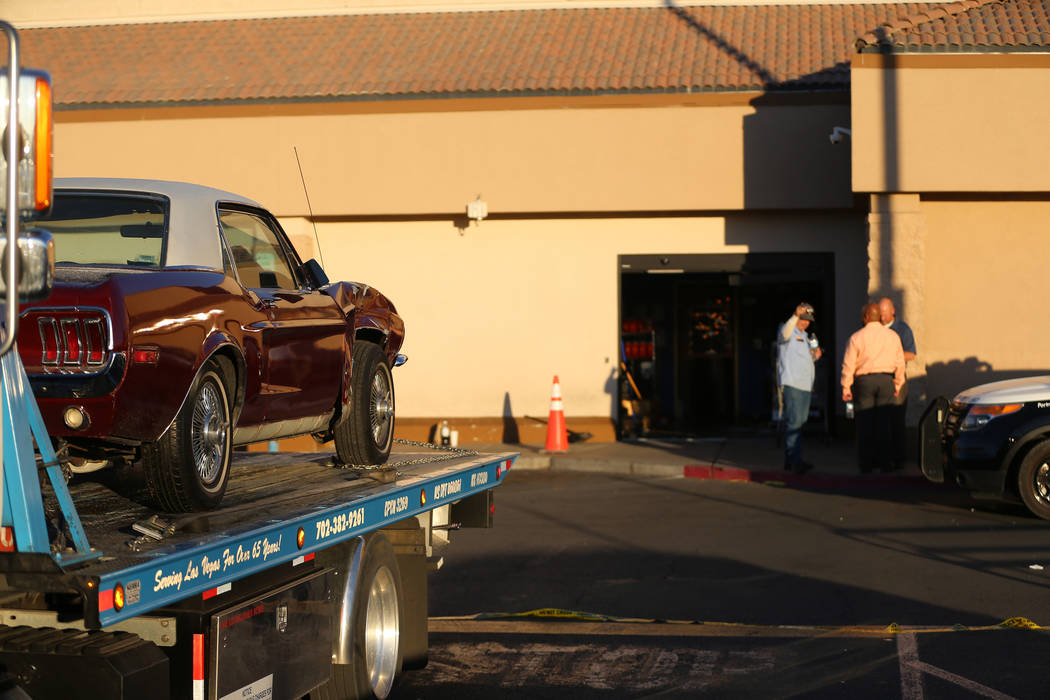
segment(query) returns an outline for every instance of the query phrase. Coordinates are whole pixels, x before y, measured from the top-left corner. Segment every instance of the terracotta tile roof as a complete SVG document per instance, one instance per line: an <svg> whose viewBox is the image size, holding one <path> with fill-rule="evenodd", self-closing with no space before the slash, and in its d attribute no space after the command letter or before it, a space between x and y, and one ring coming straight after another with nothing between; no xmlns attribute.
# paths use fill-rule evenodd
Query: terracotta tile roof
<svg viewBox="0 0 1050 700"><path fill-rule="evenodd" d="M974 13L999 11L979 0L965 0L962 11L947 11L956 4L928 2L842 5L760 5L538 10L355 15L27 29L21 32L25 64L49 69L58 108L286 101L355 100L426 97L814 89L844 90L848 87L850 59L857 37L888 24L895 28L885 36L926 39L926 23L942 22L947 42L954 41L956 27ZM1020 23L1011 36L1028 31L1045 32L1046 0L1007 0L1002 5L1040 9L1038 14L1002 9L1006 21ZM946 15L935 20L906 19L933 16L943 7Z"/></svg>
<svg viewBox="0 0 1050 700"><path fill-rule="evenodd" d="M859 37L856 44L858 50L885 52L918 51L1027 50L1046 51L1050 43L1050 4L1045 0L963 0L926 10L884 25Z"/></svg>

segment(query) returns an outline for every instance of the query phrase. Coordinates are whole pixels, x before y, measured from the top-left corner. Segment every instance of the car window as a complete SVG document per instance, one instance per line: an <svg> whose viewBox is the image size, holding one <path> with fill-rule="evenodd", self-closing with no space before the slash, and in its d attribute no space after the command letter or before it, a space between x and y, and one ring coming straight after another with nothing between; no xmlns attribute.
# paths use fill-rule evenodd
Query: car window
<svg viewBox="0 0 1050 700"><path fill-rule="evenodd" d="M219 211L219 217L225 239L242 285L248 288L268 288L297 289L295 279L276 234L263 219L251 213L238 211Z"/></svg>
<svg viewBox="0 0 1050 700"><path fill-rule="evenodd" d="M42 227L50 231L54 240L56 265L95 265L158 268L162 265L167 232L167 200L162 198L119 194L56 192L53 206L48 215L40 219Z"/></svg>

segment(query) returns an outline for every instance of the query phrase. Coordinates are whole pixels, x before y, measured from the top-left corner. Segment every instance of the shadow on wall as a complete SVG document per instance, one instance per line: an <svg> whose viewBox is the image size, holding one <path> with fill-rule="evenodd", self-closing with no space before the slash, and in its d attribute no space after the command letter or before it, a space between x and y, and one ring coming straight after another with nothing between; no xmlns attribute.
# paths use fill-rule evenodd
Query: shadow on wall
<svg viewBox="0 0 1050 700"><path fill-rule="evenodd" d="M976 357L969 357L965 359L934 363L927 365L926 376L910 380L910 387L914 387L913 396L919 396L925 406L935 396L942 396L950 400L961 391L978 385L1000 381L1045 375L1050 375L1050 369L1041 369L998 371L994 370L991 364Z"/></svg>
<svg viewBox="0 0 1050 700"><path fill-rule="evenodd" d="M517 423L514 417L509 392L505 392L503 404L502 415L503 426L502 433L501 442L505 444L520 444L520 435Z"/></svg>

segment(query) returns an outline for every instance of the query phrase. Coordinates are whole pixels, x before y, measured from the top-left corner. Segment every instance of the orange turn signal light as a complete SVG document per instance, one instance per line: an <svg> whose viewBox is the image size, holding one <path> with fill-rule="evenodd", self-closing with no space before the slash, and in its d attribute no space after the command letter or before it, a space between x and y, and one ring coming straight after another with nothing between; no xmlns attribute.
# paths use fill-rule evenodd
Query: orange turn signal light
<svg viewBox="0 0 1050 700"><path fill-rule="evenodd" d="M1000 416L1016 412L1022 409L1024 404L1020 403L1014 404L975 405L968 411L972 415L986 415L994 417Z"/></svg>
<svg viewBox="0 0 1050 700"><path fill-rule="evenodd" d="M36 121L34 133L35 170L34 193L34 208L38 211L49 209L51 205L53 176L53 132L51 84L45 76L37 76L35 81L36 103Z"/></svg>

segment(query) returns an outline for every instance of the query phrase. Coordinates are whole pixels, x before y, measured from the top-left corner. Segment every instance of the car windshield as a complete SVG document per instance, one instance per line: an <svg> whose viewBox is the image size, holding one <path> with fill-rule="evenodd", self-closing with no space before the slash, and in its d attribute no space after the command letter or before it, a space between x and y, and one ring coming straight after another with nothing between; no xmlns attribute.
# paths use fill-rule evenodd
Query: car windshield
<svg viewBox="0 0 1050 700"><path fill-rule="evenodd" d="M50 232L54 239L56 265L77 265L128 266L139 268L159 268L163 263L163 254L167 231L167 199L144 195L56 192L53 206L48 216L40 218L40 226Z"/></svg>

